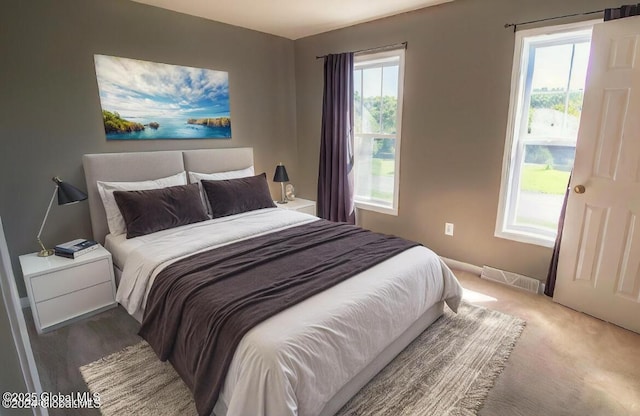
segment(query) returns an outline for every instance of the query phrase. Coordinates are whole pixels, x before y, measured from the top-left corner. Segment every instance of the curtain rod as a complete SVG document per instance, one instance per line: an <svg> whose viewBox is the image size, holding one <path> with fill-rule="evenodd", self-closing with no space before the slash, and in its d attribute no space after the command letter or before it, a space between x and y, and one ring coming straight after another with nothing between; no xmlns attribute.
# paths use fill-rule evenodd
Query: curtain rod
<svg viewBox="0 0 640 416"><path fill-rule="evenodd" d="M553 17L534 20L530 21L515 23L508 23L503 26L506 28L513 27L515 33L517 26L524 25L548 21L571 17L591 15L591 14L604 13L605 9L600 10L587 12L571 14Z"/></svg>
<svg viewBox="0 0 640 416"><path fill-rule="evenodd" d="M407 48L407 41L405 41L405 42L377 47L353 51L352 52L357 54L358 53L368 52L381 51L387 50L394 49L401 47L405 49ZM316 59L320 59L324 58L329 55L327 54L328 55L316 56Z"/></svg>

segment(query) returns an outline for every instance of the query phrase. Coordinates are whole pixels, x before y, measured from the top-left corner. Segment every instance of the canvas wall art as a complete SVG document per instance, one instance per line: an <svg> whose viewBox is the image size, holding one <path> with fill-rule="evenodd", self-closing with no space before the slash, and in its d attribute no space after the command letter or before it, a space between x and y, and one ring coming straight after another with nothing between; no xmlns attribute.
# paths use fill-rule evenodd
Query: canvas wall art
<svg viewBox="0 0 640 416"><path fill-rule="evenodd" d="M105 131L107 140L191 139L218 139L231 138L231 125L228 80L228 72L157 63L125 58L100 55L95 55L94 59Z"/></svg>

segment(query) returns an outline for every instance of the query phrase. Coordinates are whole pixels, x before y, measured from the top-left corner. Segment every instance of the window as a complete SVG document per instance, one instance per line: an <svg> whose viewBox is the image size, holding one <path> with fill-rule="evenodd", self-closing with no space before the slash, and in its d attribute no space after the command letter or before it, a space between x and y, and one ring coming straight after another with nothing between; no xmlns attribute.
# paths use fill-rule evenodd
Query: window
<svg viewBox="0 0 640 416"><path fill-rule="evenodd" d="M400 136L404 59L404 49L371 54L356 55L354 62L354 145L354 163L355 201L356 207L396 215L398 210L399 166L400 160Z"/></svg>
<svg viewBox="0 0 640 416"><path fill-rule="evenodd" d="M508 130L503 165L503 173L496 236L550 247L554 244L560 212L574 159L590 50L591 34L594 22L526 30L517 33Z"/></svg>

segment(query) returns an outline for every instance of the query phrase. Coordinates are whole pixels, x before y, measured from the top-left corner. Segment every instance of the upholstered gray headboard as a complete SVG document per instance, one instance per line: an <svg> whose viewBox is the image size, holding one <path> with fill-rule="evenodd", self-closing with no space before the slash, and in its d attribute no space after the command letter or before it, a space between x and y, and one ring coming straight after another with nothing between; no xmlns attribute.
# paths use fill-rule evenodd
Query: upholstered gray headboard
<svg viewBox="0 0 640 416"><path fill-rule="evenodd" d="M253 148L227 148L225 149L205 149L181 151L166 151L144 152L89 154L83 156L83 164L85 173L93 234L93 238L97 241L103 243L108 230L105 211L96 185L96 181L115 181L122 182L151 180L174 175L183 171L190 171L204 173L211 173L243 169L253 165Z"/></svg>

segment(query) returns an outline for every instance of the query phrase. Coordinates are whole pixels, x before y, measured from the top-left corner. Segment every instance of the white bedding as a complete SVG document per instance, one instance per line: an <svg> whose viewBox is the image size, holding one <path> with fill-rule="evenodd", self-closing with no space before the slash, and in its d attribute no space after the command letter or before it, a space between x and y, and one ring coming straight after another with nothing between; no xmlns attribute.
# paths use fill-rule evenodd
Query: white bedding
<svg viewBox="0 0 640 416"><path fill-rule="evenodd" d="M167 239L170 244L174 237L181 235L180 233L187 231L190 233L195 232L199 232L193 230L199 230L206 233L209 226L213 224L226 223L233 219L255 214L253 213L248 213L221 218L161 231L127 240L126 233L116 235L112 234L107 234L105 238L105 248L111 252L114 264L122 271L128 257L136 248L159 239ZM253 228L247 231L252 232ZM179 236L177 242L179 242Z"/></svg>
<svg viewBox="0 0 640 416"><path fill-rule="evenodd" d="M148 236L137 237L139 238L126 239L126 234L115 235L113 234L107 234L105 238L105 247L112 255L112 260L114 264L118 269L122 270L129 254L134 250L145 243L143 239Z"/></svg>
<svg viewBox="0 0 640 416"><path fill-rule="evenodd" d="M333 395L434 304L444 299L455 312L463 292L453 274L432 251L424 247L414 247L284 311L262 322L247 333L237 347L215 409L217 415L250 415L261 416L318 415ZM266 209L185 226L152 234L128 253L116 299L133 315L140 320L151 284L159 271L171 262L197 251L316 220L313 216L289 210Z"/></svg>

